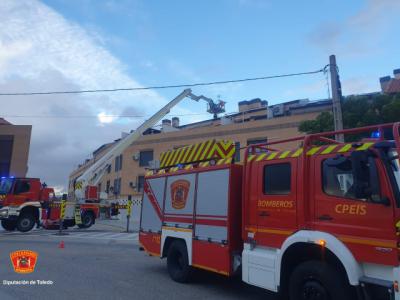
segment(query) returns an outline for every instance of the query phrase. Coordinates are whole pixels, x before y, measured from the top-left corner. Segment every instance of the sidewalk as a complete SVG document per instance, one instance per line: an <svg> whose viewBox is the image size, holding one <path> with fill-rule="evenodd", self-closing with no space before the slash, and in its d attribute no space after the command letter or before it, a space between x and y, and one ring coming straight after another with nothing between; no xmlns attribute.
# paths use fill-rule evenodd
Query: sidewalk
<svg viewBox="0 0 400 300"><path fill-rule="evenodd" d="M116 217L119 219L101 219L101 218L96 220L96 226L97 224L105 226L113 227L117 229L126 230L127 226L127 220L126 213L127 215L127 210L119 210L120 214ZM132 209L132 214L130 219L129 228L130 231L135 231L135 232L139 231L140 214L140 210L138 209ZM137 208L136 205L135 208Z"/></svg>

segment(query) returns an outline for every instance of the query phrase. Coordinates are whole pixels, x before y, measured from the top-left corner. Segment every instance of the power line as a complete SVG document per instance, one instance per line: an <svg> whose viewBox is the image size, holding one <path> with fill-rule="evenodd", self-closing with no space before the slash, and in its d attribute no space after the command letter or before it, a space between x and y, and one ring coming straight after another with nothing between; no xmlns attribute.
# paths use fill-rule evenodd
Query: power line
<svg viewBox="0 0 400 300"><path fill-rule="evenodd" d="M319 73L324 72L324 68L318 70L306 72L293 73L277 75L259 77L230 80L209 82L197 83L190 84L170 85L159 86L137 87L124 88L104 89L82 90L60 91L36 92L4 93L0 93L0 96L24 96L43 95L66 94L96 93L101 92L108 92L131 91L147 90L156 89L183 88L199 86L219 85L223 84L262 80L295 76L310 75Z"/></svg>
<svg viewBox="0 0 400 300"><path fill-rule="evenodd" d="M65 119L72 118L147 118L151 116L152 115L1 115L2 118L67 118ZM195 113L191 114L184 114L172 115L169 117L175 117L192 116L209 115L209 113Z"/></svg>

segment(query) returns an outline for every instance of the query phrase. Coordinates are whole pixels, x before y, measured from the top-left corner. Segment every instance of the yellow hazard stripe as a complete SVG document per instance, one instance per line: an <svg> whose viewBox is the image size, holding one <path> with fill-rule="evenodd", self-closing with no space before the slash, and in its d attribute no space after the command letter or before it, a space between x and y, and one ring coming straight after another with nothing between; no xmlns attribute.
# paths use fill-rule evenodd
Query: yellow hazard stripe
<svg viewBox="0 0 400 300"><path fill-rule="evenodd" d="M318 147L314 147L310 149L307 153L307 155L313 155L317 153L321 147L320 146Z"/></svg>
<svg viewBox="0 0 400 300"><path fill-rule="evenodd" d="M270 154L269 155L267 158L267 160L271 160L275 158L277 156L278 152L274 152Z"/></svg>
<svg viewBox="0 0 400 300"><path fill-rule="evenodd" d="M185 155L183 156L182 161L184 163L186 162L189 155L193 147L193 145L192 145L188 147L187 147L185 151Z"/></svg>
<svg viewBox="0 0 400 300"><path fill-rule="evenodd" d="M299 157L303 152L303 148L300 148L296 150L291 156L292 157Z"/></svg>
<svg viewBox="0 0 400 300"><path fill-rule="evenodd" d="M210 142L212 141L207 141L205 144L205 148L203 150L203 152L202 152L199 160L203 160L208 152L212 143Z"/></svg>
<svg viewBox="0 0 400 300"><path fill-rule="evenodd" d="M375 143L368 142L370 143L365 143L361 146L357 148L356 147L356 151L361 151L366 150L374 144Z"/></svg>
<svg viewBox="0 0 400 300"><path fill-rule="evenodd" d="M181 149L178 149L174 151L174 154L170 164L173 165L175 165L177 163L177 159L180 153Z"/></svg>
<svg viewBox="0 0 400 300"><path fill-rule="evenodd" d="M347 144L345 145L340 149L336 152L340 153L343 153L349 151L352 147L352 145L351 144Z"/></svg>
<svg viewBox="0 0 400 300"><path fill-rule="evenodd" d="M268 153L263 153L257 157L256 161L260 161L264 159L267 154Z"/></svg>
<svg viewBox="0 0 400 300"><path fill-rule="evenodd" d="M184 228L180 228L167 226L163 226L162 229L165 230L169 230L183 232L192 232L192 229Z"/></svg>
<svg viewBox="0 0 400 300"><path fill-rule="evenodd" d="M188 170L193 169L193 165L191 164L189 165L187 165L183 168L186 170Z"/></svg>
<svg viewBox="0 0 400 300"><path fill-rule="evenodd" d="M160 166L163 165L164 160L166 152L162 152L160 155Z"/></svg>
<svg viewBox="0 0 400 300"><path fill-rule="evenodd" d="M225 271L221 271L214 268L212 268L205 266L197 264L192 264L192 266L198 268L213 272L223 275L228 276L229 274L229 273Z"/></svg>
<svg viewBox="0 0 400 300"><path fill-rule="evenodd" d="M202 142L197 150L195 155L193 159L195 161L197 161L200 156L200 153L201 155L203 149L205 145L204 141L203 144Z"/></svg>
<svg viewBox="0 0 400 300"><path fill-rule="evenodd" d="M187 160L189 162L193 161L193 158L196 153L199 146L199 142L197 145L196 143L191 151L190 155Z"/></svg>
<svg viewBox="0 0 400 300"><path fill-rule="evenodd" d="M177 158L176 164L182 163L182 157L184 154L186 150L185 148L181 148L180 151L180 152Z"/></svg>
<svg viewBox="0 0 400 300"><path fill-rule="evenodd" d="M290 235L294 232L293 231L283 230L272 229L260 228L250 227L246 227L246 230L252 232L270 233L275 234L286 235Z"/></svg>
<svg viewBox="0 0 400 300"><path fill-rule="evenodd" d="M288 151L284 151L279 157L281 159L285 158L289 155L290 151L286 150Z"/></svg>
<svg viewBox="0 0 400 300"><path fill-rule="evenodd" d="M249 155L247 161L250 162L255 158L255 155Z"/></svg>
<svg viewBox="0 0 400 300"><path fill-rule="evenodd" d="M217 161L217 165L220 165L224 164L225 159L221 159Z"/></svg>
<svg viewBox="0 0 400 300"><path fill-rule="evenodd" d="M166 161L165 166L169 166L172 158L173 158L174 151L173 153L173 151L169 151L168 154L167 160Z"/></svg>
<svg viewBox="0 0 400 300"><path fill-rule="evenodd" d="M373 240L371 239L362 239L344 236L339 236L339 239L343 242L366 245L378 247L395 248L397 247L396 242L392 241Z"/></svg>
<svg viewBox="0 0 400 300"><path fill-rule="evenodd" d="M323 154L328 154L332 152L335 148L337 148L338 145L331 145L329 146L320 153Z"/></svg>

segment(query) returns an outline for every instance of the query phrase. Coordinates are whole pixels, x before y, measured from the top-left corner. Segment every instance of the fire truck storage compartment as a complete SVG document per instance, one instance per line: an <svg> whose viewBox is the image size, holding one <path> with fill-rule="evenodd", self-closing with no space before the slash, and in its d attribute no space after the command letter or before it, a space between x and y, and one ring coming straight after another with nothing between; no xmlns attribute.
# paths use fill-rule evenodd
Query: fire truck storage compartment
<svg viewBox="0 0 400 300"><path fill-rule="evenodd" d="M163 227L167 229L172 227L192 231L192 245L188 245L188 251L192 250L192 265L209 269L229 276L233 271L233 254L240 254L242 249L242 242L240 234L241 222L241 179L242 165L222 165L181 171L146 177L145 181L141 220L141 242L148 251L159 254L161 249L156 249L154 234L160 234Z"/></svg>

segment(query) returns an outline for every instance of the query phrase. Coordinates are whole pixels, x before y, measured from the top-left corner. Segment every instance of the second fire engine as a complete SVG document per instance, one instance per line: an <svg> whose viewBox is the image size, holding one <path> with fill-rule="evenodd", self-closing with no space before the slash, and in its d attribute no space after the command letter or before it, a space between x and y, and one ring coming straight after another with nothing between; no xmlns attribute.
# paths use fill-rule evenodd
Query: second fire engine
<svg viewBox="0 0 400 300"><path fill-rule="evenodd" d="M400 299L399 285L400 275L398 242L400 234L400 169L399 158L400 144L399 131L400 123L395 123L305 136L262 144L248 146L245 150L244 163L233 163L234 143L209 141L163 153L160 158L161 169L150 171L145 180L139 239L142 247L149 255L167 259L168 272L174 281L187 282L195 267L228 276L241 272L243 282L282 294L292 300L305 299ZM362 136L377 131L378 139L364 139L358 142L342 143L330 138L336 134ZM383 137L389 131L393 134L388 140Z"/></svg>

